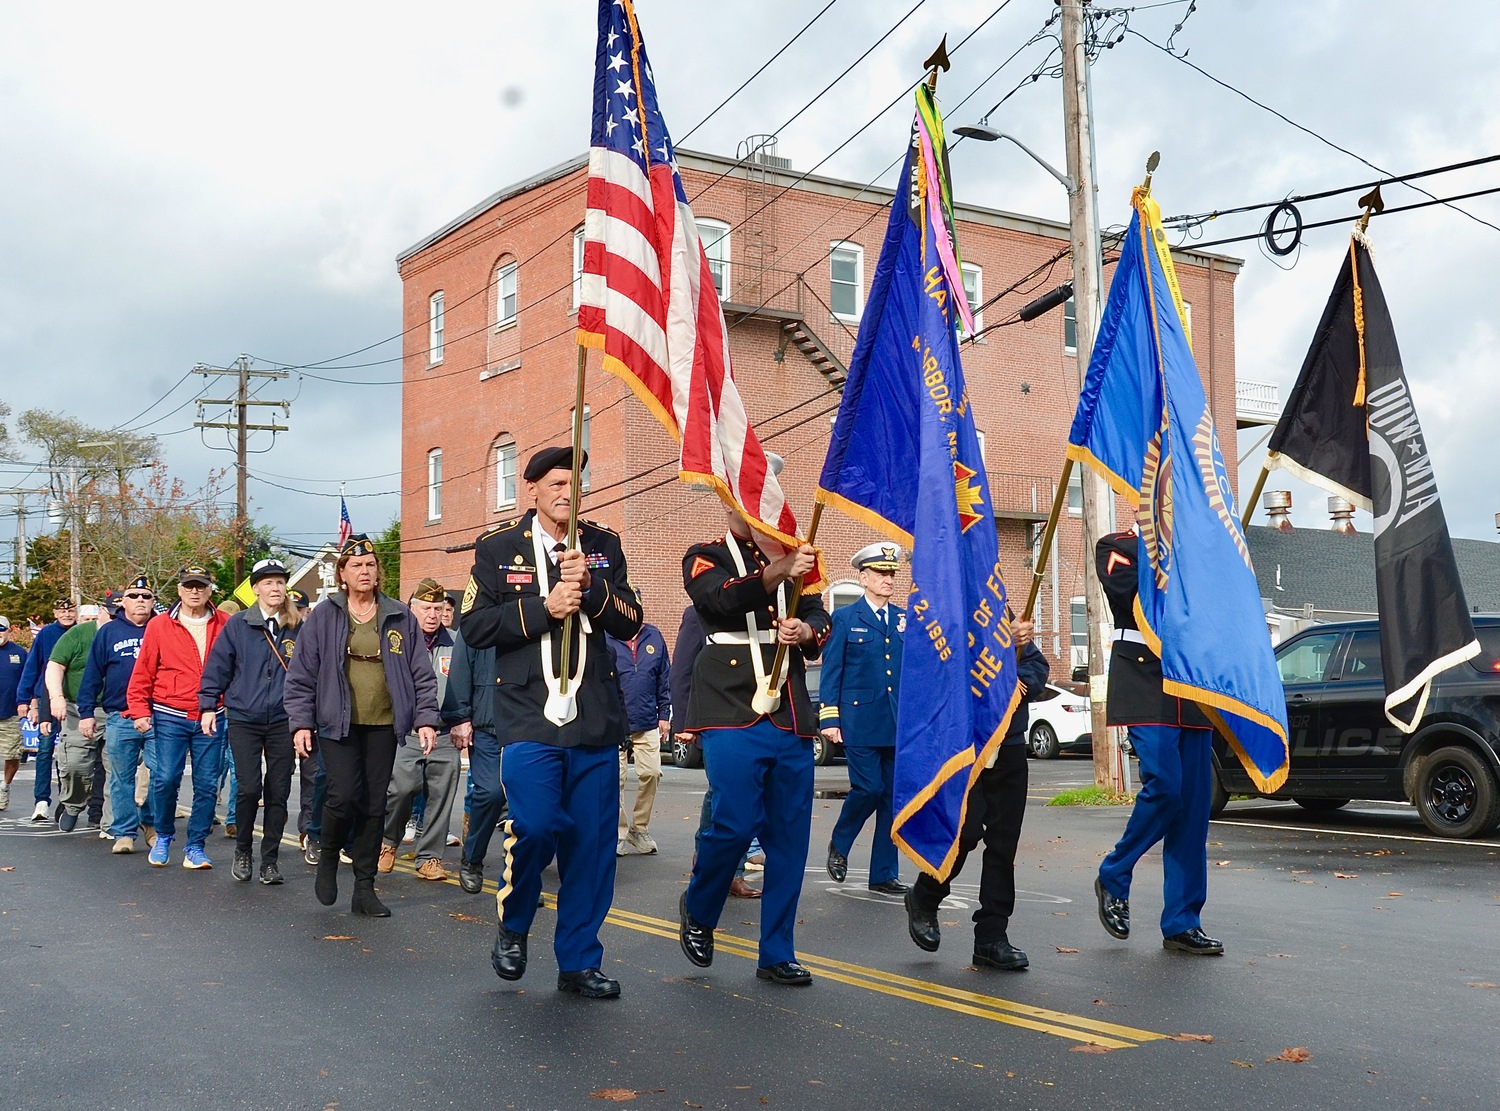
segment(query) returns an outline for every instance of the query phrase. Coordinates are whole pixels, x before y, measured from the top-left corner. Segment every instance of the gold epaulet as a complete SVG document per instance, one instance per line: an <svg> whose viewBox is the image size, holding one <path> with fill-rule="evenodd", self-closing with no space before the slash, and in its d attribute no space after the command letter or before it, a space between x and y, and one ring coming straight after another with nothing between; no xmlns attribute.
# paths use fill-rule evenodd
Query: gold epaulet
<svg viewBox="0 0 1500 1111"><path fill-rule="evenodd" d="M515 518L492 527L480 535L476 540L476 544L490 538L519 524L521 518Z"/></svg>
<svg viewBox="0 0 1500 1111"><path fill-rule="evenodd" d="M592 528L609 534L618 537L619 535L616 531L598 522L590 520L585 520L581 519L581 523L589 526Z"/></svg>

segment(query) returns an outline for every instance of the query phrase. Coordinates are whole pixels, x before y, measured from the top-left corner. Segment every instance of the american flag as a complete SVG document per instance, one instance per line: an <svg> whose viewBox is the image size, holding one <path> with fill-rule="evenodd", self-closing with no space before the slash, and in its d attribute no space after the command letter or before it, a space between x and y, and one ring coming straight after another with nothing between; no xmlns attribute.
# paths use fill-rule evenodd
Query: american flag
<svg viewBox="0 0 1500 1111"><path fill-rule="evenodd" d="M340 549L353 533L353 529L351 520L344 497L340 494L340 519L337 545Z"/></svg>
<svg viewBox="0 0 1500 1111"><path fill-rule="evenodd" d="M708 263L678 171L671 140L659 109L653 76L631 0L600 0L578 337L581 344L602 350L605 368L625 381L681 444L680 479L710 486L771 544L797 545L797 523L747 416L732 373L726 325Z"/></svg>

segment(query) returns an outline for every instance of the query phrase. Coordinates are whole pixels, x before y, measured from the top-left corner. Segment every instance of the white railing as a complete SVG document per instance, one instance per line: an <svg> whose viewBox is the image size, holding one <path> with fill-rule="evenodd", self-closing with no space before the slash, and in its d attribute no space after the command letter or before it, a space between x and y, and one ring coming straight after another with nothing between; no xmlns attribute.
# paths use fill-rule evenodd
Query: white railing
<svg viewBox="0 0 1500 1111"><path fill-rule="evenodd" d="M1238 419L1262 423L1275 423L1281 411L1278 385L1274 383L1247 381L1237 381L1235 386L1236 398L1236 414Z"/></svg>

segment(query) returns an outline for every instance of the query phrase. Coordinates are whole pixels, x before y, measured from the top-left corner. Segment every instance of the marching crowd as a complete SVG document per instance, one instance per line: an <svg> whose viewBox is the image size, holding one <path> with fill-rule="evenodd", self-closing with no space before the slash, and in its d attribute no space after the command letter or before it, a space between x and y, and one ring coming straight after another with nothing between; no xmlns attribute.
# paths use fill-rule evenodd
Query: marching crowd
<svg viewBox="0 0 1500 1111"><path fill-rule="evenodd" d="M442 882L452 808L464 797L457 882L469 894L481 891L492 838L500 838L493 970L506 981L524 976L543 870L556 860L560 881L553 943L561 990L596 999L618 997L621 985L603 974L600 930L613 898L616 857L659 851L648 829L668 733L702 746L707 779L690 881L678 904L680 947L695 966L712 964L715 928L728 897L761 899L758 979L795 987L813 979L795 956L794 927L809 848L815 731L845 746L851 789L825 852L828 876L845 883L854 839L875 818L868 887L904 901L910 939L927 952L941 945L936 911L969 853L983 844L973 959L977 967L1016 971L1029 963L1007 934L1015 900L1014 863L1027 794L1026 701L1046 684L1049 669L1026 621L1012 620L1022 697L1003 741L974 778L950 876L902 883L891 833L897 710L906 612L891 602L900 553L892 543L872 543L852 559L864 596L830 615L818 597L795 588L816 564L811 546L768 553L731 510L723 537L688 549L681 567L688 597L672 667L661 631L646 622L616 533L582 520L570 548L572 448L542 448L523 471L534 510L477 538L473 570L461 600L424 578L404 603L384 592L373 542L351 535L337 553L334 591L311 609L278 559L259 560L249 574L256 603L237 613L212 605L212 578L201 565L182 568L168 609L143 576L82 612L63 597L27 652L0 616L0 812L22 759L21 719L38 727L32 822L98 830L117 856L146 851L151 867L170 865L206 871L219 794L229 783L222 826L234 843L231 876L277 886L293 775L299 775L298 843L323 906L337 902L341 864L352 872L351 912L388 917L375 885L410 839L418 877ZM1134 536L1101 540L1098 565L1120 629L1111 662L1111 723L1130 726L1144 785L1127 829L1094 885L1101 923L1115 938L1129 937L1129 876L1139 855L1165 838L1164 946L1189 953L1222 953L1197 923L1206 893L1207 722L1161 690L1160 666L1134 627ZM821 707L808 697L806 666L821 659ZM191 802L180 812L179 793L191 759ZM761 889L746 882L746 868L764 870ZM627 768L634 763L638 788L627 800Z"/></svg>

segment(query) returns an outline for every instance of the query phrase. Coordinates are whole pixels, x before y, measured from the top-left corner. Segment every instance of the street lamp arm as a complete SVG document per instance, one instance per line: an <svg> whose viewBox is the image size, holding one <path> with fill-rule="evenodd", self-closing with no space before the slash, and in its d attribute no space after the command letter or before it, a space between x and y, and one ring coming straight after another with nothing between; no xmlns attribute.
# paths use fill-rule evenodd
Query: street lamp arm
<svg viewBox="0 0 1500 1111"><path fill-rule="evenodd" d="M1006 139L1018 147L1062 185L1070 196L1077 192L1077 185L1072 177L1058 170L1017 138L1005 133L998 133L996 137Z"/></svg>

